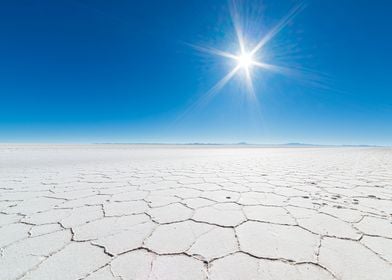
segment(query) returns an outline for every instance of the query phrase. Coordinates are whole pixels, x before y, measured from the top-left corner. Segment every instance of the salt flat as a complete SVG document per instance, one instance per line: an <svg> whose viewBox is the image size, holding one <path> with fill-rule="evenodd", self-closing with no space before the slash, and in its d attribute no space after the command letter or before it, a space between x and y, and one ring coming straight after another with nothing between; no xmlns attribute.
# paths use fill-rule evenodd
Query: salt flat
<svg viewBox="0 0 392 280"><path fill-rule="evenodd" d="M392 280L392 150L385 148L259 148L251 146L184 146L118 145L1 145L0 151L0 279L166 279L170 280L183 279L240 280L255 279L351 279Z"/></svg>

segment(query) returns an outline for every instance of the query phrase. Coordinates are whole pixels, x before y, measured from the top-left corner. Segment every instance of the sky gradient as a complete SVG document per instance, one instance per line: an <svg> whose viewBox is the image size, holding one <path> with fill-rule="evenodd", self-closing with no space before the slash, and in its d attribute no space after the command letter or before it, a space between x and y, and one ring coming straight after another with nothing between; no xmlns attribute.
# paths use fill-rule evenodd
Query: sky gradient
<svg viewBox="0 0 392 280"><path fill-rule="evenodd" d="M279 143L294 142L328 144L365 144L392 145L392 85L391 81L392 49L392 2L363 0L304 1L306 7L262 50L272 63L308 70L305 74L298 76L286 76L259 70L252 71L258 103L250 99L242 84L240 75L231 81L211 99L199 106L195 106L211 87L230 70L231 65L227 60L199 52L190 45L212 47L236 52L237 42L230 14L228 1L171 0L167 1L124 1L73 0L63 1L25 0L12 1L1 2L0 17L0 142L150 142L173 143L205 142L222 143ZM254 44L299 2L290 0L240 1L238 6L249 44Z"/></svg>

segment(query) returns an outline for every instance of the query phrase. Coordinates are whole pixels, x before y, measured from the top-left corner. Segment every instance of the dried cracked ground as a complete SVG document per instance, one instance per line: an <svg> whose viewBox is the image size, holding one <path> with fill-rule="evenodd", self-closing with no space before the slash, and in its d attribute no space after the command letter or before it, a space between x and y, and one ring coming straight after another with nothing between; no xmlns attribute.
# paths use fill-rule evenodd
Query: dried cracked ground
<svg viewBox="0 0 392 280"><path fill-rule="evenodd" d="M93 145L87 146L2 145L0 151L0 279L152 279L185 280L316 279L323 280L344 279L392 279L392 150L379 148L261 148L248 147Z"/></svg>

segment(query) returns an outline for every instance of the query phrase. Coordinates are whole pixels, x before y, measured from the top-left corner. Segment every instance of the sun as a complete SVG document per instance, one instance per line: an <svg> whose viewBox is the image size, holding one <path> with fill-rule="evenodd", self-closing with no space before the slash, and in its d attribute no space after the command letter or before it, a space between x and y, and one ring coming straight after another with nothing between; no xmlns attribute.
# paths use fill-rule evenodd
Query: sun
<svg viewBox="0 0 392 280"><path fill-rule="evenodd" d="M251 53L244 52L237 56L238 67L242 68L243 69L248 70L254 63L255 62Z"/></svg>

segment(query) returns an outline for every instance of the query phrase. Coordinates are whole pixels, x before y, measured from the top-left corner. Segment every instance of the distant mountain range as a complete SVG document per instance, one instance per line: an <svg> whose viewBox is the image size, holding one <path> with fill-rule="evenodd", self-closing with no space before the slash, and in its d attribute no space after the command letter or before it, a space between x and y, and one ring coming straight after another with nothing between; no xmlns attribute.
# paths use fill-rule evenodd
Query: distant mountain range
<svg viewBox="0 0 392 280"><path fill-rule="evenodd" d="M348 145L344 144L338 145L314 144L294 142L289 143L277 144L260 144L243 142L233 143L206 143L202 142L186 143L112 143L93 143L96 144L116 144L121 145L119 144L128 145L184 145L207 146L232 146L234 145L239 146L244 145L248 146L271 147L385 147L387 146L371 145L360 144L354 145Z"/></svg>

